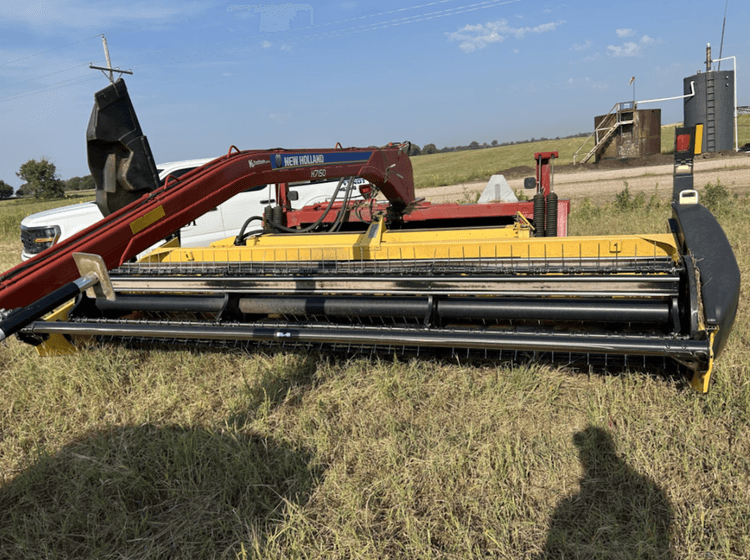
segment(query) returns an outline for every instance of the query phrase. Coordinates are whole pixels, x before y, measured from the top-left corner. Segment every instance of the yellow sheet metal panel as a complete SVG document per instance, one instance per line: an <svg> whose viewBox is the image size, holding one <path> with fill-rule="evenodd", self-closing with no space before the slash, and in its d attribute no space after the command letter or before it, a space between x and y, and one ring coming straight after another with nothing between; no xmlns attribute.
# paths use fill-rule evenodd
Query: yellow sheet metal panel
<svg viewBox="0 0 750 560"><path fill-rule="evenodd" d="M480 259L484 258L553 259L569 259L573 266L575 259L586 258L640 257L670 257L675 261L679 260L679 251L671 234L553 238L528 238L528 231L509 228L446 230L409 230L387 231L373 225L365 232L355 233L291 234L269 234L249 239L246 247L217 243L211 247L195 248L180 248L169 251L161 250L158 256L151 259L166 262L270 262L380 260Z"/></svg>
<svg viewBox="0 0 750 560"><path fill-rule="evenodd" d="M135 235L145 229L157 221L165 216L165 212L163 206L161 205L152 210L130 223L130 228L134 236Z"/></svg>
<svg viewBox="0 0 750 560"><path fill-rule="evenodd" d="M714 357L713 348L716 331L715 331L710 334L710 339L709 350L710 354L707 368L704 370L698 370L694 371L690 383L691 387L698 392L707 393L709 388L714 361Z"/></svg>
<svg viewBox="0 0 750 560"><path fill-rule="evenodd" d="M73 354L77 352L77 348L62 334L51 334L43 343L35 347L38 354L43 357L50 356L57 356ZM75 304L73 300L61 306L44 317L44 321L60 321L64 322L68 321L68 317Z"/></svg>

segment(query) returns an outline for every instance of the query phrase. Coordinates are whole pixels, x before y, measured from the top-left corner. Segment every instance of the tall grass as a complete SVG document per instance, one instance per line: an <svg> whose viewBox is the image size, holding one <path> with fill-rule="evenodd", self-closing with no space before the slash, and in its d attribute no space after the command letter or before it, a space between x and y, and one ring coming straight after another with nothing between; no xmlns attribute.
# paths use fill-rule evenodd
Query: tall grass
<svg viewBox="0 0 750 560"><path fill-rule="evenodd" d="M43 359L14 339L0 346L0 558L485 558L740 559L750 557L750 406L748 302L744 298L732 337L715 371L710 394L696 395L682 380L636 370L606 375L575 369L388 358L341 358L318 353L164 351L90 348L72 356ZM577 234L663 232L669 211L666 203L628 191L600 207L588 202L574 208L570 229ZM750 203L732 196L718 211L743 271L743 295L750 289ZM21 249L16 237L0 237L1 250ZM721 190L713 185L713 199L722 200Z"/></svg>

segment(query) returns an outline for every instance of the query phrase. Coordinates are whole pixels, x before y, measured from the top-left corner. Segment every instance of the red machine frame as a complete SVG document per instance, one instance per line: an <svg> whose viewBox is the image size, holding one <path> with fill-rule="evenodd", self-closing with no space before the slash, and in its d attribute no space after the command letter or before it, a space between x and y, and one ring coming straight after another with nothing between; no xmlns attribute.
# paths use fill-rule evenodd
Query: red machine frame
<svg viewBox="0 0 750 560"><path fill-rule="evenodd" d="M533 220L533 201L472 204L445 203L437 204L422 200L415 200L409 207L408 211L401 218L405 224L421 222L449 220L467 220L481 218L506 218L509 223L519 213L529 220ZM334 222L339 212L345 210L342 202L334 202L330 212L326 213L328 203L318 203L291 211L288 183L279 183L277 187L276 197L282 210L283 220L281 224L286 227L303 227L317 221L322 217L322 223L328 224ZM541 152L533 154L536 164L536 190L547 196L553 191L553 160L558 157L558 152ZM390 203L385 200L370 204L361 204L356 213L350 213L345 219L349 222L371 222L373 215L387 213ZM568 219L570 208L570 200L564 199L558 201L557 237L567 237Z"/></svg>
<svg viewBox="0 0 750 560"><path fill-rule="evenodd" d="M80 276L72 253L89 253L101 256L107 269L115 268L208 211L248 188L271 183L279 184L308 181L312 178L325 178L361 177L379 188L389 201L377 204L378 211L388 210L405 222L421 222L427 224L436 220L514 216L518 211L528 218L533 216L532 202L478 204L474 205L438 204L415 200L412 169L405 145L389 147L361 149L251 151L230 153L184 175L179 180L168 178L164 185L68 239L61 242L0 276L0 308L11 309L25 307ZM316 220L324 211L316 205L299 210L286 212L286 222L291 227ZM568 201L560 201L561 207L558 234L565 234L567 227ZM549 188L548 175L542 171L542 188ZM361 213L362 221L368 221L373 215L368 210ZM324 221L329 222L335 219L337 212L330 212ZM338 212L343 210L338 202Z"/></svg>

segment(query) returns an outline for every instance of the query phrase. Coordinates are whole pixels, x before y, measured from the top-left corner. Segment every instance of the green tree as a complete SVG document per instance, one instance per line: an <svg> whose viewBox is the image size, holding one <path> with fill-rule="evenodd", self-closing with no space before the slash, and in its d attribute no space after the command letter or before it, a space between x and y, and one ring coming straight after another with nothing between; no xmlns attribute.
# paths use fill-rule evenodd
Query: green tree
<svg viewBox="0 0 750 560"><path fill-rule="evenodd" d="M0 180L0 199L8 198L12 196L14 191L13 187L4 182L5 181Z"/></svg>
<svg viewBox="0 0 750 560"><path fill-rule="evenodd" d="M420 155L421 151L420 147L418 145L411 143L410 145L409 156L415 156Z"/></svg>
<svg viewBox="0 0 750 560"><path fill-rule="evenodd" d="M65 181L65 191L71 191L90 190L95 188L92 176L88 175L84 177L73 177Z"/></svg>
<svg viewBox="0 0 750 560"><path fill-rule="evenodd" d="M27 183L29 189L35 198L45 199L60 198L65 197L64 186L64 182L56 175L56 166L45 158L38 161L32 159L23 164L16 175Z"/></svg>
<svg viewBox="0 0 750 560"><path fill-rule="evenodd" d="M67 191L75 191L80 190L81 177L73 177L64 181L64 189L67 193Z"/></svg>
<svg viewBox="0 0 750 560"><path fill-rule="evenodd" d="M425 145L422 151L423 154L433 154L438 152L437 148L436 148L435 144L431 143L426 145Z"/></svg>

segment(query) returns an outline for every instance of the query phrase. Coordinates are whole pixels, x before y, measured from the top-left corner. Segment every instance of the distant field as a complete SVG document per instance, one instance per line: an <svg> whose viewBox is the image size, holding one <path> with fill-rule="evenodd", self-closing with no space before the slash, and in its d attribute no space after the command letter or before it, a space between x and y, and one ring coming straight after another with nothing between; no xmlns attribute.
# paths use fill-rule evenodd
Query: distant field
<svg viewBox="0 0 750 560"><path fill-rule="evenodd" d="M424 155L412 158L415 176L415 184L417 188L432 187L486 180L492 175L503 170L519 166L534 166L533 153L558 150L560 158L555 162L560 165L572 163L572 156L584 142L585 138L552 140L477 150ZM738 120L739 146L750 142L750 115L741 115ZM674 141L674 125L662 127L662 153L673 153ZM594 146L591 138L578 155L578 161Z"/></svg>
<svg viewBox="0 0 750 560"><path fill-rule="evenodd" d="M572 163L572 156L586 138L574 138L576 139L552 140L475 150L424 155L412 158L415 177L415 186L419 188L451 185L487 179L498 171L520 166L534 166L534 152L559 151L558 164Z"/></svg>

